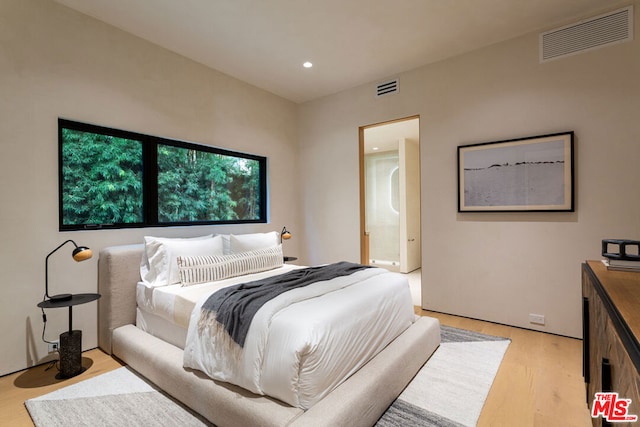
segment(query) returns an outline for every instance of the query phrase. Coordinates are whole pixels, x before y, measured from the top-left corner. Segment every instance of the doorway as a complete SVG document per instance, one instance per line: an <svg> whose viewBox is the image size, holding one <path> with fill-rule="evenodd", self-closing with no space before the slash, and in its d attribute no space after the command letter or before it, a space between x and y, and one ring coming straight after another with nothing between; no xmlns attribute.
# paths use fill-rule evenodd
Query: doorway
<svg viewBox="0 0 640 427"><path fill-rule="evenodd" d="M388 122L360 127L359 131L360 147L360 199L361 221L361 264L374 265L405 274L421 268L420 200L419 115Z"/></svg>

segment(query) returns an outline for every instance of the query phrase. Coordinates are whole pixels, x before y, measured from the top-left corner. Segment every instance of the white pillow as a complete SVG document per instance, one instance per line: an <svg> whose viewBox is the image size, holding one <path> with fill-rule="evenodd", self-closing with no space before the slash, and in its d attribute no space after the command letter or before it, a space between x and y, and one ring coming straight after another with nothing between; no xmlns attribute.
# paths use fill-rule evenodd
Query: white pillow
<svg viewBox="0 0 640 427"><path fill-rule="evenodd" d="M265 271L283 266L283 255L281 245L277 245L269 248L246 252L226 255L214 256L181 256L177 258L177 263L180 274L180 278L183 286L187 286L202 283L211 282L228 278Z"/></svg>
<svg viewBox="0 0 640 427"><path fill-rule="evenodd" d="M222 238L223 242L223 253L225 254L229 254L231 253L230 240L230 234L221 234L223 235L218 235Z"/></svg>
<svg viewBox="0 0 640 427"><path fill-rule="evenodd" d="M208 235L194 238L167 238L148 236L144 236L145 246L140 269L142 281L151 286L161 286L174 284L180 282L179 272L176 259L180 256L213 255L222 255L223 251L222 244L222 239L217 236Z"/></svg>
<svg viewBox="0 0 640 427"><path fill-rule="evenodd" d="M239 253L246 252L273 247L279 245L278 233L274 231L273 232L244 234L238 235L231 234L229 237L230 241L230 253Z"/></svg>

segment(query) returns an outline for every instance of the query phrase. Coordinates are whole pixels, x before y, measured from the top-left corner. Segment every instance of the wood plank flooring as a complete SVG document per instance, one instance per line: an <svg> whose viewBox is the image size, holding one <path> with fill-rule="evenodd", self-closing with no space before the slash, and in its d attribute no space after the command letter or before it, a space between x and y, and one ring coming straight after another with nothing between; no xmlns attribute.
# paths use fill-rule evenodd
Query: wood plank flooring
<svg viewBox="0 0 640 427"><path fill-rule="evenodd" d="M416 313L438 318L442 324L489 334L507 337L512 340L494 382L478 422L479 427L517 426L522 427L533 426L537 427L570 426L584 427L592 425L587 406L582 374L581 340L568 338L465 318L420 310L416 306ZM63 387L118 368L121 364L100 350L96 349L83 353L83 364L88 370L73 379L55 380L56 368L45 371L46 364L0 378L0 426L33 426L24 404L27 399L45 394Z"/></svg>
<svg viewBox="0 0 640 427"><path fill-rule="evenodd" d="M34 367L24 371L0 377L0 426L20 427L24 426L33 427L33 423L24 405L25 400L46 394L66 386L71 385L118 368L123 365L97 348L83 353L82 364L87 370L74 378L63 380L54 378L58 371L55 367L46 371L47 364Z"/></svg>
<svg viewBox="0 0 640 427"><path fill-rule="evenodd" d="M591 418L586 402L586 394L582 370L582 340L574 339L455 316L416 309L416 313L438 318L441 324L509 338L511 341L487 398L477 425L481 427L517 426L552 427L584 427L591 426Z"/></svg>

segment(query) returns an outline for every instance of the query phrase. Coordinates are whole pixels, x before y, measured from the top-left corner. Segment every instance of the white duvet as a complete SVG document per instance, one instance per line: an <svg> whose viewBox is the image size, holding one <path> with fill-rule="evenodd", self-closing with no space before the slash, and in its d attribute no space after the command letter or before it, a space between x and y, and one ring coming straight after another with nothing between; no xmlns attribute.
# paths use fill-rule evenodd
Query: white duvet
<svg viewBox="0 0 640 427"><path fill-rule="evenodd" d="M371 268L325 282L320 282L284 293L266 304L257 312L248 331L245 344L239 356L231 356L207 329L198 332L199 310L209 295L199 299L191 315L184 352L184 366L202 371L214 379L232 383L258 394L272 396L292 406L308 409L357 370L412 324L415 318L408 282L402 275L378 268Z"/></svg>

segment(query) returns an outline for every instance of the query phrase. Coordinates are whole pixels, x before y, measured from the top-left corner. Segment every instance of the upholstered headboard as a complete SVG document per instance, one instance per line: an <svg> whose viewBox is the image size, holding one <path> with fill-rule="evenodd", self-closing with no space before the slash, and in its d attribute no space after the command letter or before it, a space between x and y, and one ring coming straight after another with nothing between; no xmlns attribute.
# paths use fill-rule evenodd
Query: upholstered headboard
<svg viewBox="0 0 640 427"><path fill-rule="evenodd" d="M143 244L108 247L100 251L98 263L98 292L102 295L98 302L98 343L100 348L108 354L112 354L111 343L113 330L127 324L135 324L136 318L136 286L140 279L140 263L144 246Z"/></svg>

